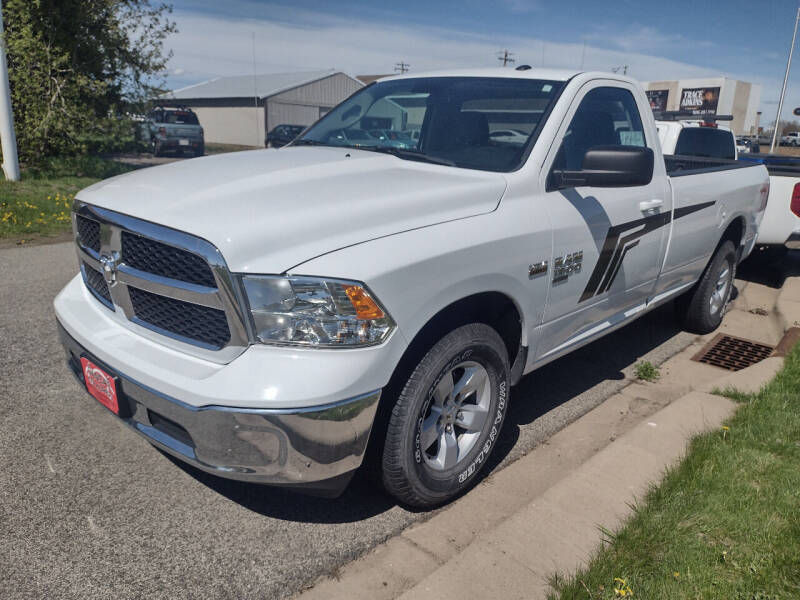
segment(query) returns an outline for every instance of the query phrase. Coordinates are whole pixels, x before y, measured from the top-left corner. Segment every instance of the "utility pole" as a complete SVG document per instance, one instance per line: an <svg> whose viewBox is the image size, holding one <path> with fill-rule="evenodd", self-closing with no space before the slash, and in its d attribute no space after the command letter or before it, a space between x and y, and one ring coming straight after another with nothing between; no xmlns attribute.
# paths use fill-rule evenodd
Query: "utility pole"
<svg viewBox="0 0 800 600"><path fill-rule="evenodd" d="M253 71L254 109L256 120L256 146L260 146L264 141L260 132L260 123L258 105L257 80L256 55L255 40L255 32L252 32L252 51Z"/></svg>
<svg viewBox="0 0 800 600"><path fill-rule="evenodd" d="M514 54L507 49L498 52L498 60L502 61L504 68L507 64L515 62L515 59L511 58Z"/></svg>
<svg viewBox="0 0 800 600"><path fill-rule="evenodd" d="M627 74L628 65L621 65L623 66L618 66L611 68L612 73L617 73L621 70L623 71L623 75Z"/></svg>
<svg viewBox="0 0 800 600"><path fill-rule="evenodd" d="M13 115L8 74L2 13L2 1L0 0L0 139L3 160L2 168L7 180L14 181L20 181L20 174L15 133L13 119Z"/></svg>
<svg viewBox="0 0 800 600"><path fill-rule="evenodd" d="M402 74L406 73L409 69L410 65L402 61L398 63L397 62L394 69L396 72L400 72Z"/></svg>
<svg viewBox="0 0 800 600"><path fill-rule="evenodd" d="M798 26L798 22L800 21L800 7L798 7L795 22L793 35L788 58L786 68L782 89L778 105L777 113L770 149L770 153L774 152L777 138L779 134L781 114L783 106L787 85L796 38Z"/></svg>

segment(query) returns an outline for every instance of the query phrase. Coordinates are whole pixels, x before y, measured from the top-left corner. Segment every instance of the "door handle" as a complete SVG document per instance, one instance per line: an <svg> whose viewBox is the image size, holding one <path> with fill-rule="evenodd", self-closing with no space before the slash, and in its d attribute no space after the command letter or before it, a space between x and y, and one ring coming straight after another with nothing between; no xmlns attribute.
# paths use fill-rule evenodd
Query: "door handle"
<svg viewBox="0 0 800 600"><path fill-rule="evenodd" d="M663 200L659 199L655 199L648 201L643 201L639 203L639 207L640 211L645 212L660 208L663 204Z"/></svg>

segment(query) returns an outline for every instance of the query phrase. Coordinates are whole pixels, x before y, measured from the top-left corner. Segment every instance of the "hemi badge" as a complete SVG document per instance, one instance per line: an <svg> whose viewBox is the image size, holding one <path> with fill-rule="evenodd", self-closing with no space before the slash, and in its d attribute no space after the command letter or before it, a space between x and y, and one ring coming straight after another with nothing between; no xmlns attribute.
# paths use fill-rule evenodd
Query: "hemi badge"
<svg viewBox="0 0 800 600"><path fill-rule="evenodd" d="M538 275L546 273L548 269L548 261L542 261L541 262L535 263L529 266L529 277L532 278Z"/></svg>

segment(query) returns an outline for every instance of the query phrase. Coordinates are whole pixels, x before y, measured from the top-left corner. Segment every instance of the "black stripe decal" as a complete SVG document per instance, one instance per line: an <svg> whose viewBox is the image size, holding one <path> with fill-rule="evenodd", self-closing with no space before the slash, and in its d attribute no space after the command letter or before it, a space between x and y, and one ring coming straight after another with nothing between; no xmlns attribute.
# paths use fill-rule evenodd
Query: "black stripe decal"
<svg viewBox="0 0 800 600"><path fill-rule="evenodd" d="M670 211L652 215L625 223L613 226L608 229L598 261L580 298L579 303L608 291L612 285L620 269L623 260L628 251L639 243L639 238L666 225L672 221L673 215ZM674 212L674 219L678 219L699 211L714 205L715 200L685 207L676 208ZM620 240L621 234L638 227L642 228L625 236Z"/></svg>

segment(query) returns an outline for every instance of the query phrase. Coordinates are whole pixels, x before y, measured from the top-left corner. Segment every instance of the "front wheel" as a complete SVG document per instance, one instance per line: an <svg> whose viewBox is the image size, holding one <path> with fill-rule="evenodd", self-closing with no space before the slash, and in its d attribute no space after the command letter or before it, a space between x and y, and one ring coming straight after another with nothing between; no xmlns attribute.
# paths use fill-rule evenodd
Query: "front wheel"
<svg viewBox="0 0 800 600"><path fill-rule="evenodd" d="M383 449L382 478L385 489L404 504L420 508L431 508L453 499L474 485L497 442L508 406L508 356L504 343L495 330L485 324L469 324L452 331L433 346L418 364L407 381L393 408Z"/></svg>
<svg viewBox="0 0 800 600"><path fill-rule="evenodd" d="M736 250L732 241L724 241L717 249L699 281L689 293L678 301L677 308L687 330L701 334L711 333L720 325L733 290L737 260Z"/></svg>

